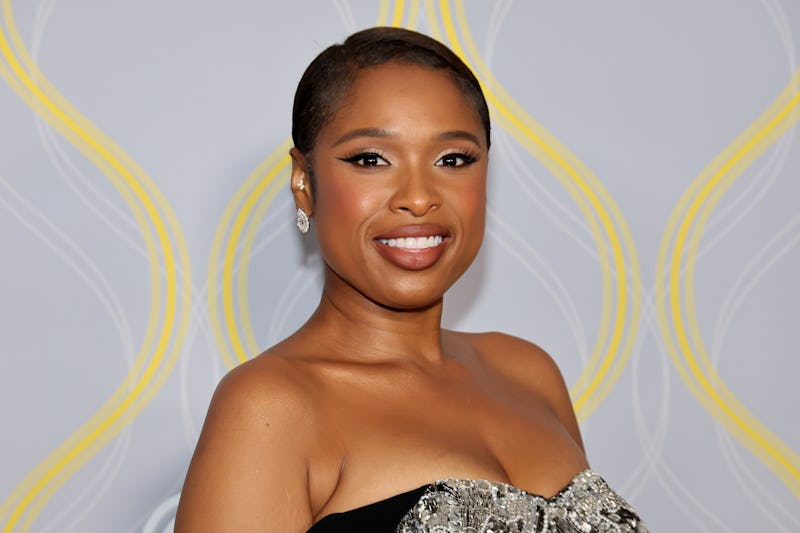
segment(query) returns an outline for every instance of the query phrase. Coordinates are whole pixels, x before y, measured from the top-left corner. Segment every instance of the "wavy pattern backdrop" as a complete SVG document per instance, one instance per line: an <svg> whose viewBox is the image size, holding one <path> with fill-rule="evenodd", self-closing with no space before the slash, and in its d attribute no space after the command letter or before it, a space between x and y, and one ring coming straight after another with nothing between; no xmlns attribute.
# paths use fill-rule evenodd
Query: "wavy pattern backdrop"
<svg viewBox="0 0 800 533"><path fill-rule="evenodd" d="M379 24L417 28L447 43L474 68L486 90L495 122L487 240L474 266L447 297L447 324L467 330L504 330L542 344L558 361L568 381L593 465L639 509L654 531L799 531L800 527L800 425L796 381L800 366L794 334L800 317L800 152L796 138L800 107L800 4L786 0L638 2L493 2L442 0L258 2L45 0L25 2L0 0L0 201L2 373L0 377L0 532L171 532L178 492L214 386L224 372L292 332L313 309L321 285L319 256L294 230L287 181L291 98L304 65L324 47L363 27Z"/></svg>

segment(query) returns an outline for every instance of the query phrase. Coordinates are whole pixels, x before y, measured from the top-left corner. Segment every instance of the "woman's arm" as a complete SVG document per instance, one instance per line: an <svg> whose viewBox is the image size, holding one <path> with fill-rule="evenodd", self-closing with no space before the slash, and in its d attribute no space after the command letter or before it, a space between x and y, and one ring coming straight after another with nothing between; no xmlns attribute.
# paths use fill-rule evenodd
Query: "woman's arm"
<svg viewBox="0 0 800 533"><path fill-rule="evenodd" d="M184 485L176 518L175 533L260 532L304 532L312 523L308 492L307 451L311 436L310 412L303 391L287 373L264 364L254 365L249 363L236 368L222 380L214 395Z"/></svg>

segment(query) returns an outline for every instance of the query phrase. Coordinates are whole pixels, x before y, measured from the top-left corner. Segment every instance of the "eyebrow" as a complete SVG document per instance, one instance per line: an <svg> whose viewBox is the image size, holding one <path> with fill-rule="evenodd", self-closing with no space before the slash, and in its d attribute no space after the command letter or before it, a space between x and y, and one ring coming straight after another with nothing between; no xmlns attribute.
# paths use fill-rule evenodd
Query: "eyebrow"
<svg viewBox="0 0 800 533"><path fill-rule="evenodd" d="M389 130L378 128L360 128L351 131L345 134L336 141L331 147L335 147L350 140L361 137L380 138L390 137L392 135Z"/></svg>
<svg viewBox="0 0 800 533"><path fill-rule="evenodd" d="M375 138L384 138L393 136L391 131L380 128L360 128L351 131L340 137L331 147L335 147L348 141L353 139L362 137ZM472 133L462 130L454 130L441 133L437 136L441 140L467 140L481 147L480 139Z"/></svg>
<svg viewBox="0 0 800 533"><path fill-rule="evenodd" d="M470 141L478 146L482 146L477 136L467 131L459 130L454 131L448 131L443 133L439 135L439 140L455 140L457 139Z"/></svg>

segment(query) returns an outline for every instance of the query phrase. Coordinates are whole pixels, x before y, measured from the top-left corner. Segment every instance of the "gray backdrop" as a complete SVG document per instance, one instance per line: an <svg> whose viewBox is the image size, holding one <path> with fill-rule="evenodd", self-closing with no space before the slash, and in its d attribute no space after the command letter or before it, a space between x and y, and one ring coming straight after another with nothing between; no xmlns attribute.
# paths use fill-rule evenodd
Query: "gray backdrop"
<svg viewBox="0 0 800 533"><path fill-rule="evenodd" d="M633 503L654 531L800 531L800 426L797 413L800 190L798 48L800 5L794 0L710 0L573 2L319 1L290 2L155 0L2 0L0 19L0 325L3 370L0 374L0 527L2 532L170 532L178 493L214 385L229 367L269 346L295 329L315 306L320 287L318 255L293 227L286 158L292 92L306 63L323 48L357 29L378 23L404 25L432 34L463 54L485 83L494 119L487 240L474 266L446 298L446 323L465 330L501 330L536 341L555 357L569 382L593 467Z"/></svg>

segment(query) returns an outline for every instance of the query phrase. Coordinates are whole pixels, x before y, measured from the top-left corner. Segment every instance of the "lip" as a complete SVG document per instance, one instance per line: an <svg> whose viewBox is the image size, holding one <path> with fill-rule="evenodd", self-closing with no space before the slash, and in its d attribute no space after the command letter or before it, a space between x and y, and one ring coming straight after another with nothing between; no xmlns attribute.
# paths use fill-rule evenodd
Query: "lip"
<svg viewBox="0 0 800 533"><path fill-rule="evenodd" d="M402 226L395 228L375 237L375 239L384 239L413 237L432 236L439 235L446 238L450 236L450 232L445 227L435 224L426 223L428 224L408 225Z"/></svg>
<svg viewBox="0 0 800 533"><path fill-rule="evenodd" d="M451 240L449 230L436 224L404 225L390 230L372 239L380 254L391 263L400 268L413 271L423 270L432 266L439 260ZM380 238L384 240L413 237L426 237L428 236L439 236L443 237L441 244L432 247L419 249L412 249L391 247L387 244L380 242Z"/></svg>

